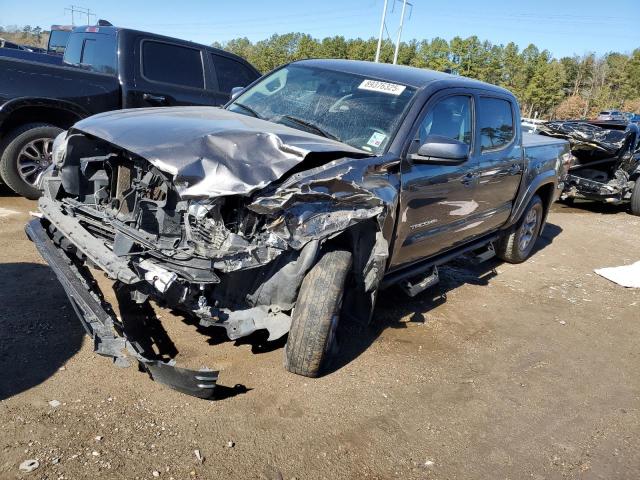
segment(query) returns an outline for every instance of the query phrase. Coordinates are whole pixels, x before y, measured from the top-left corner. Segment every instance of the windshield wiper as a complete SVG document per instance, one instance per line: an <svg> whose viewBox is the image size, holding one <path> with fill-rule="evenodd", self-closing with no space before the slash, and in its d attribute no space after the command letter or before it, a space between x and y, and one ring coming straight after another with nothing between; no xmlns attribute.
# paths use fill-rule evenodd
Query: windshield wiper
<svg viewBox="0 0 640 480"><path fill-rule="evenodd" d="M317 125L290 115L283 115L279 118L284 118L298 124L308 128L319 134L323 137L333 139L331 140L342 141L338 137L326 131Z"/></svg>
<svg viewBox="0 0 640 480"><path fill-rule="evenodd" d="M262 118L255 110L248 106L241 103L235 102L231 105L240 107L255 117L259 119L263 119Z"/></svg>

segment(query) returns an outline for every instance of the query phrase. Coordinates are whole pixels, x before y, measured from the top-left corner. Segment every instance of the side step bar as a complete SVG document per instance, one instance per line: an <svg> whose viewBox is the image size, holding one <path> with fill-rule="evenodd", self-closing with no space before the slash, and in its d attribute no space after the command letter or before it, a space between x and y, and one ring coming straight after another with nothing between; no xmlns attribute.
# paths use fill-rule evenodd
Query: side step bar
<svg viewBox="0 0 640 480"><path fill-rule="evenodd" d="M474 256L472 262L477 263L487 260L495 256L495 250L492 243L499 239L499 234L496 233L470 244L448 252L433 258L417 263L408 266L390 273L385 277L381 283L381 290L396 284L411 280L426 274L429 276L434 268L449 262L462 255L479 250L486 249L486 251Z"/></svg>
<svg viewBox="0 0 640 480"><path fill-rule="evenodd" d="M425 290L432 287L439 283L439 278L438 269L435 265L430 273L425 274L424 278L417 283L412 284L410 280L405 280L399 283L402 289L408 296L413 297Z"/></svg>

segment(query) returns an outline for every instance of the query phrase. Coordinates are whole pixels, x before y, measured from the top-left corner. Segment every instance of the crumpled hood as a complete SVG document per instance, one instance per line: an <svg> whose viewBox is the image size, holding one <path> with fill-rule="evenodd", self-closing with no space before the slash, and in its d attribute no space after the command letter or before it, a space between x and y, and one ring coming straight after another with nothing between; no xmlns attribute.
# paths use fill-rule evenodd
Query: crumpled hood
<svg viewBox="0 0 640 480"><path fill-rule="evenodd" d="M104 113L87 118L74 125L73 129L92 135L146 159L158 169L173 176L178 193L184 198L209 198L234 194L245 195L262 188L281 177L288 171L303 161L311 153L336 153L344 156L365 157L366 153L343 143L278 124L214 107L166 107L161 108L131 109Z"/></svg>

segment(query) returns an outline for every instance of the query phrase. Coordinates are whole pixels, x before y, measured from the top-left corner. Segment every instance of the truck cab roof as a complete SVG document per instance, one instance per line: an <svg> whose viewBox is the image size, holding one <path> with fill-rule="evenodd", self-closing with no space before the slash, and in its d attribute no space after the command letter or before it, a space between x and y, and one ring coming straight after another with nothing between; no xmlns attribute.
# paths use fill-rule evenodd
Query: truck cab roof
<svg viewBox="0 0 640 480"><path fill-rule="evenodd" d="M402 84L420 89L428 86L437 82L442 82L444 87L451 88L456 87L481 89L491 91L505 95L512 96L511 92L503 88L483 82L465 77L432 70L408 66L379 63L368 61L333 59L311 59L293 62L298 65L320 68L370 77L380 80Z"/></svg>
<svg viewBox="0 0 640 480"><path fill-rule="evenodd" d="M186 46L190 45L197 49L204 48L211 50L220 51L229 56L237 57L235 54L212 47L208 45L201 44L187 40L177 38L139 30L114 26L88 25L73 27L72 33L98 33L113 36L117 36L120 31L128 35L138 35L151 36L155 39L162 40L172 43L180 42L182 44Z"/></svg>

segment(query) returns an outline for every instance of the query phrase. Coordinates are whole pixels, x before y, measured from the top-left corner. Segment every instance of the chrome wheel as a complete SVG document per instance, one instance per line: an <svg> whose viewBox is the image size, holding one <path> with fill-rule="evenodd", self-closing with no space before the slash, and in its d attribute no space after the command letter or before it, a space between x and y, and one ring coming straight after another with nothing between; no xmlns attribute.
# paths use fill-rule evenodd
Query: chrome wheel
<svg viewBox="0 0 640 480"><path fill-rule="evenodd" d="M17 170L20 177L23 181L32 186L37 186L41 176L45 169L51 164L52 156L53 138L40 138L29 142L22 148L18 156L17 163Z"/></svg>
<svg viewBox="0 0 640 480"><path fill-rule="evenodd" d="M526 217L521 227L519 242L520 251L525 252L535 237L536 229L538 222L538 212L536 208L531 208Z"/></svg>

